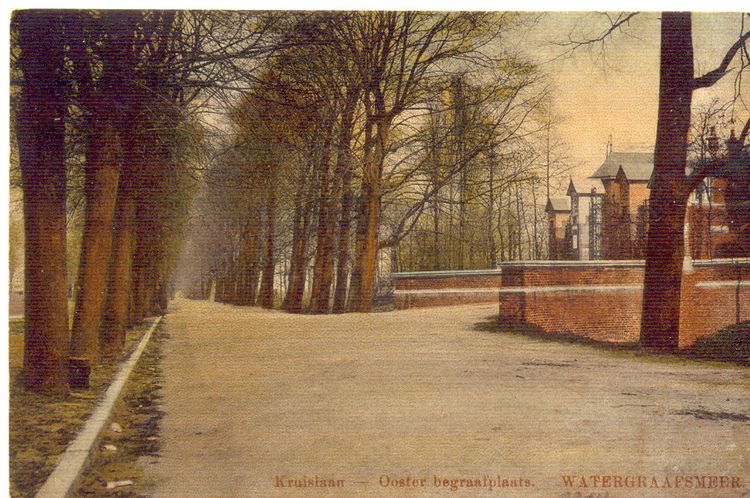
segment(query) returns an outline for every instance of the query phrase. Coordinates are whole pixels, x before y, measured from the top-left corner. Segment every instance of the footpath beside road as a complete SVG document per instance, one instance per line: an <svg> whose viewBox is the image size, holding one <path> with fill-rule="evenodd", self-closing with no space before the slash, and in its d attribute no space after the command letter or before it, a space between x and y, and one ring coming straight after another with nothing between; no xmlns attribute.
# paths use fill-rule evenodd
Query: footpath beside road
<svg viewBox="0 0 750 498"><path fill-rule="evenodd" d="M161 455L146 469L155 497L253 497L470 496L527 497L584 496L634 497L750 497L750 368L642 356L581 345L540 340L518 335L486 332L474 328L497 312L494 305L474 305L378 313L323 316L296 315L196 301L176 300L163 322L170 337L163 346L163 417L160 422Z"/></svg>

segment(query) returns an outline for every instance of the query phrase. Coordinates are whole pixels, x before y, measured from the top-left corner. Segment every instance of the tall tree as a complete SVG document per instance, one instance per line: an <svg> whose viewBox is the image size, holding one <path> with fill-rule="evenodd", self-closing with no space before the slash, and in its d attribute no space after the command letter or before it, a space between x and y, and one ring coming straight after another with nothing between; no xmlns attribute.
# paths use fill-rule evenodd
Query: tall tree
<svg viewBox="0 0 750 498"><path fill-rule="evenodd" d="M16 61L21 74L21 92L16 120L16 137L18 145L24 201L25 257L25 331L23 376L26 389L46 393L62 393L68 390L67 365L69 343L66 262L66 190L65 127L69 97L65 69L66 29L70 24L64 12L20 10L13 13L12 28L18 53Z"/></svg>
<svg viewBox="0 0 750 498"><path fill-rule="evenodd" d="M649 221L640 341L644 347L664 351L675 351L679 346L680 302L684 245L684 225L687 202L690 194L710 171L701 167L686 175L687 148L691 114L692 95L695 89L711 87L724 76L732 60L750 37L750 31L744 32L728 51L718 67L702 76L695 77L691 13L664 12L662 16L661 33L659 103L653 177L649 203Z"/></svg>
<svg viewBox="0 0 750 498"><path fill-rule="evenodd" d="M105 354L112 354L121 351L125 342L125 334L128 323L128 313L129 297L131 289L133 258L135 243L136 188L133 182L134 172L129 168L125 168L123 180L119 183L113 231L113 248L109 268L107 296L105 304L102 327L99 339ZM125 147L127 159L135 159L127 156L129 147Z"/></svg>
<svg viewBox="0 0 750 498"><path fill-rule="evenodd" d="M309 235L309 227L312 217L312 192L315 184L311 181L314 154L311 149L306 168L298 170L300 177L296 182L296 192L293 209L292 240L292 246L290 258L289 284L282 307L289 312L298 313L302 311L305 282L307 270L307 250Z"/></svg>
<svg viewBox="0 0 750 498"><path fill-rule="evenodd" d="M85 166L85 183L84 192L86 207L83 240L76 291L76 303L71 336L71 356L95 361L99 352L99 330L106 291L107 271L109 266L113 221L122 157L122 113L131 103L128 97L130 85L125 75L134 74L133 45L139 13L132 11L127 13L95 15L92 23L97 27L87 34L93 42L83 47L81 43L73 43L78 56L73 59L80 67L77 72L84 76L80 79L81 87L87 89L80 99L91 115ZM91 81L97 66L99 64L101 77ZM94 53L97 60L89 60L88 53Z"/></svg>
<svg viewBox="0 0 750 498"><path fill-rule="evenodd" d="M479 48L497 35L506 24L507 20L480 13L447 13L380 12L361 14L352 22L342 26L342 36L347 51L355 62L363 84L365 113L361 191L361 207L356 239L356 255L350 302L350 308L355 311L370 312L374 291L383 182L383 166L389 151L389 142L394 120L404 112L423 99L426 81L449 66L449 61L467 60L473 57L482 58Z"/></svg>

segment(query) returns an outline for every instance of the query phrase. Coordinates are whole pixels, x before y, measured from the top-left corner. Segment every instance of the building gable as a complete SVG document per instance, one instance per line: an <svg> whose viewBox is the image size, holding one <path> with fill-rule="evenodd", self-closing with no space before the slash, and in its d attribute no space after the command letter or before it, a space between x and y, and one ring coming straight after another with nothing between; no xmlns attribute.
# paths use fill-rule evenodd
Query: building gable
<svg viewBox="0 0 750 498"><path fill-rule="evenodd" d="M652 153L630 153L612 152L607 157L602 165L592 174L590 178L597 178L601 180L612 179L616 179L619 169L622 169L629 182L648 182L651 176L654 166L654 158Z"/></svg>

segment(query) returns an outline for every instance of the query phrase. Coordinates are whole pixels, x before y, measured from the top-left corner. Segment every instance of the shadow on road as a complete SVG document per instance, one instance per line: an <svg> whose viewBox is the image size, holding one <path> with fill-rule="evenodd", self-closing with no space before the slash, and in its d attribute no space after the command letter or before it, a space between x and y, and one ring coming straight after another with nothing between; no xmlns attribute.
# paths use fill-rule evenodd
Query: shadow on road
<svg viewBox="0 0 750 498"><path fill-rule="evenodd" d="M729 363L741 366L750 366L750 320L723 329L713 336L702 338L692 345L669 357L675 358L703 361ZM502 321L498 315L489 317L485 321L474 324L474 329L480 331L516 335L551 342L588 345L600 349L616 352L627 352L635 354L640 357L644 356L653 357L664 357L664 354L651 353L640 348L638 343L616 343L600 341L563 332L548 332L538 326L528 323L514 323Z"/></svg>

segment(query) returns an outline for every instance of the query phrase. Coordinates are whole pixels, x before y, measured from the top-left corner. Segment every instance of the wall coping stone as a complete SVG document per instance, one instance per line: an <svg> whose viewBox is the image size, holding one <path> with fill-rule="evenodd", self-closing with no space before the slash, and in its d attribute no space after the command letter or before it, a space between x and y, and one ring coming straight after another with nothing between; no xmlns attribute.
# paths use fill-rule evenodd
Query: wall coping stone
<svg viewBox="0 0 750 498"><path fill-rule="evenodd" d="M713 281L699 282L694 285L699 288L715 288L730 287L734 288L739 287L750 287L750 281L730 280L723 281Z"/></svg>
<svg viewBox="0 0 750 498"><path fill-rule="evenodd" d="M504 289L497 287L490 288L457 288L435 289L425 289L403 290L394 290L393 292L394 296L403 295L413 295L417 294L422 295L458 294L490 294L495 295L498 291Z"/></svg>
<svg viewBox="0 0 750 498"><path fill-rule="evenodd" d="M693 267L701 267L724 266L733 266L750 267L750 257L746 258L723 258L708 260L692 260Z"/></svg>
<svg viewBox="0 0 750 498"><path fill-rule="evenodd" d="M396 279L417 278L437 278L454 277L477 276L498 276L502 274L502 269L496 269L467 270L441 271L429 271L407 272L402 272L392 273L391 276Z"/></svg>
<svg viewBox="0 0 750 498"><path fill-rule="evenodd" d="M531 260L529 261L505 262L498 265L502 268L569 268L610 267L615 268L620 267L645 268L645 260L552 260Z"/></svg>
<svg viewBox="0 0 750 498"><path fill-rule="evenodd" d="M643 291L643 284L634 284L632 285L584 285L533 287L504 287L496 291L500 294L525 294L529 293L533 294L565 292L611 292L634 291Z"/></svg>
<svg viewBox="0 0 750 498"><path fill-rule="evenodd" d="M526 260L500 263L497 269L464 270L421 271L413 272L398 272L391 275L394 279L421 278L435 278L477 276L494 276L501 275L504 268L568 268L607 267L616 268L620 267L645 268L645 260L568 260L564 261L558 260ZM750 267L750 258L719 258L710 260L692 260L693 267L738 266L745 267Z"/></svg>

